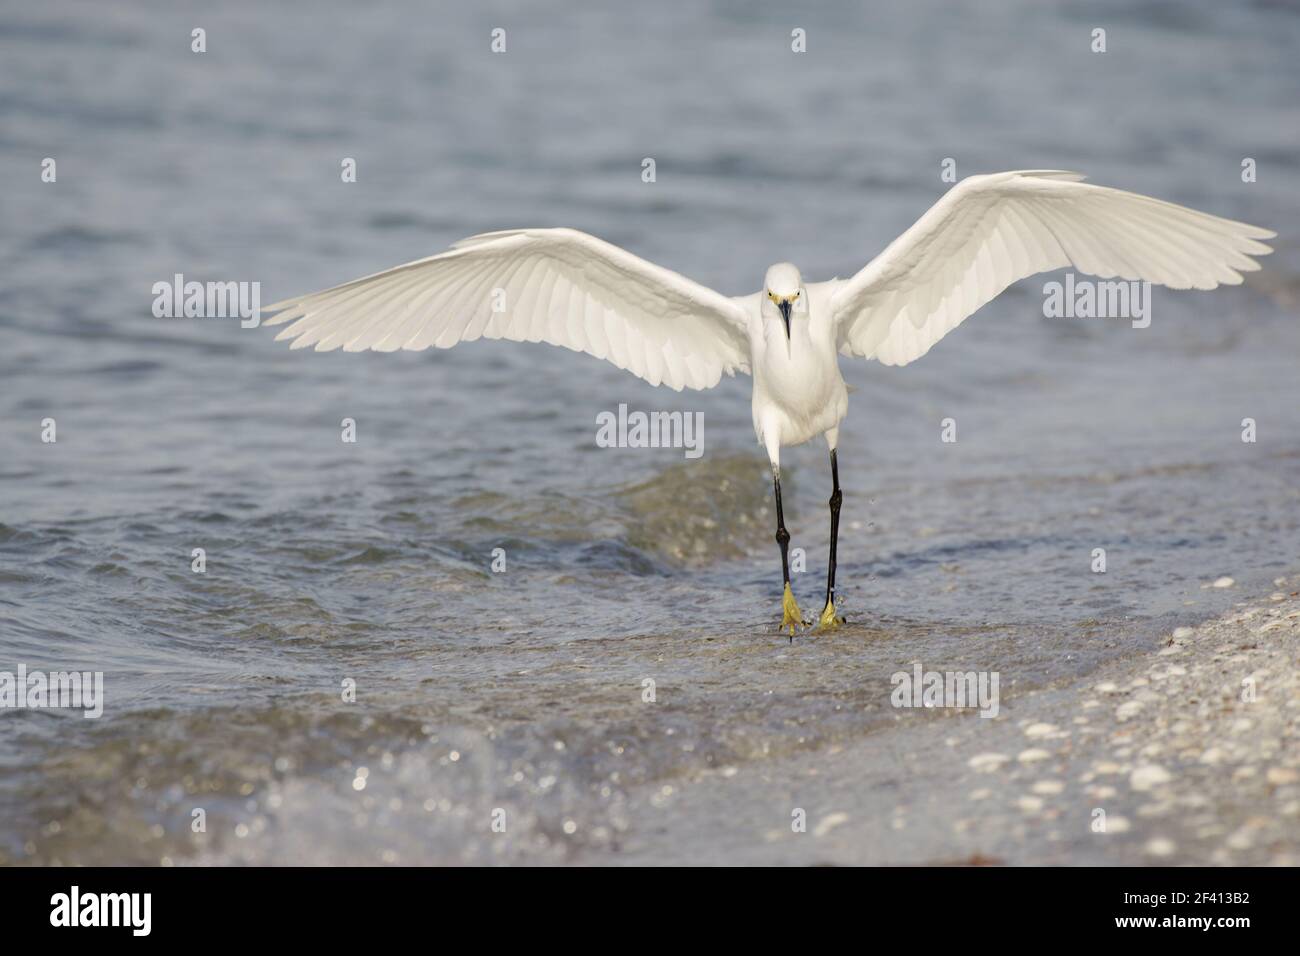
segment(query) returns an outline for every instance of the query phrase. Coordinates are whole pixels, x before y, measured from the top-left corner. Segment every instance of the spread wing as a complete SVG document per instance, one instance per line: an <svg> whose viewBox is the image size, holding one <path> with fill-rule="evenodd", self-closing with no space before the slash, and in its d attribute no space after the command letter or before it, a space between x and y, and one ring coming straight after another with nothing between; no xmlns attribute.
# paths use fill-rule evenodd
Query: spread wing
<svg viewBox="0 0 1300 956"><path fill-rule="evenodd" d="M1148 281L1177 289L1210 289L1243 281L1240 273L1260 268L1253 258L1273 251L1258 240L1274 237L1273 232L1134 193L1083 183L1081 174L1036 169L976 176L962 180L868 265L837 287L830 298L841 353L873 357L885 364L904 365L920 357L961 322L1016 281L1033 274L1070 266L1098 277Z"/></svg>
<svg viewBox="0 0 1300 956"><path fill-rule="evenodd" d="M277 302L266 310L280 312L264 324L275 325L292 321L276 338L292 340L292 348L343 349L347 351L445 348L480 337L550 343L605 359L655 385L704 389L717 384L723 373L749 372L748 316L740 306L724 295L583 232L564 228L515 230L482 234L463 240L445 252L319 292Z"/></svg>

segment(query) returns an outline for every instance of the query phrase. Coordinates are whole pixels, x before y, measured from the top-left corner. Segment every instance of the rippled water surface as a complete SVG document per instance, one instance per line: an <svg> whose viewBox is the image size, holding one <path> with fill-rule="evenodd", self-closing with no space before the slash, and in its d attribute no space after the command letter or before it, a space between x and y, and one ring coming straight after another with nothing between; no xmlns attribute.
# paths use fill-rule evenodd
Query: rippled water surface
<svg viewBox="0 0 1300 956"><path fill-rule="evenodd" d="M721 775L756 770L751 799L788 821L790 783L764 767L866 737L887 754L899 715L889 707L889 674L911 664L1000 670L1004 695L1078 679L1103 659L1144 647L1163 628L1223 611L1239 592L1201 587L1222 574L1256 590L1298 562L1300 405L1297 245L1298 13L1291 4L1063 5L830 4L797 17L775 2L542 8L527 4L100 5L59 2L5 10L0 25L0 668L103 670L108 701L100 721L61 711L0 712L0 862L600 862L672 859L676 831L707 852L708 820L673 820L673 794ZM943 157L965 174L1007 168L1058 168L1280 230L1276 253L1240 289L1155 294L1152 326L1042 317L1042 279L1020 283L907 369L841 361L854 391L840 449L845 498L839 577L851 626L829 639L779 636L779 572L766 463L752 436L747 378L702 394L654 389L609 365L548 346L482 342L435 354L311 354L230 320L156 320L151 285L172 278L261 281L265 302L429 254L468 234L510 226L575 225L734 295L754 291L768 262L791 258L814 278L851 274L938 198ZM821 607L830 487L822 444L787 451L787 521L808 562L795 587L807 613ZM619 406L703 412L705 454L596 447L596 415ZM1095 25L1108 27L1109 53L1087 51ZM487 52L492 27L507 28L508 54ZM788 52L792 27L808 30L808 54ZM340 183L341 158L357 159L358 183ZM207 29L208 53L189 52L193 26ZM57 159L57 184L39 181L45 156ZM1106 548L1107 573L1090 573L1093 548ZM958 442L939 442L945 417L957 419ZM1240 181L1245 156L1258 161L1258 183ZM341 419L357 421L357 443L340 441ZM40 441L42 419L57 420L57 443ZM657 182L641 182L642 158L656 158ZM493 809L506 810L507 833L489 832ZM207 811L207 833L191 833L193 808ZM1245 417L1257 420L1258 442L1240 441ZM191 572L192 549L206 550L207 573Z"/></svg>

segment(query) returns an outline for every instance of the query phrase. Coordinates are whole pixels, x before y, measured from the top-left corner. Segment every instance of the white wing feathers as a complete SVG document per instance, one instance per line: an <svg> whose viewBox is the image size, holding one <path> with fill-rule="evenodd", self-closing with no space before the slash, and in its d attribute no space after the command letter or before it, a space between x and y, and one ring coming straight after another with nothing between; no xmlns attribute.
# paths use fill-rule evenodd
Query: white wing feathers
<svg viewBox="0 0 1300 956"><path fill-rule="evenodd" d="M1273 251L1258 240L1273 237L1273 232L1129 192L1082 183L1080 174L1051 170L1031 170L970 177L960 182L860 272L839 284L830 298L841 353L874 357L885 364L904 365L920 357L963 320L1016 281L1036 273L1071 266L1098 277L1148 281L1178 289L1208 289L1242 282L1240 273L1260 268L1252 258Z"/></svg>
<svg viewBox="0 0 1300 956"><path fill-rule="evenodd" d="M280 313L264 323L271 326L295 320L276 339L293 339L291 348L342 349L350 351L443 348L482 337L549 343L605 359L656 385L705 389L717 384L723 373L749 372L748 318L742 308L726 296L587 234L572 229L531 229L487 233L459 241L448 251L329 289L276 303L266 309Z"/></svg>

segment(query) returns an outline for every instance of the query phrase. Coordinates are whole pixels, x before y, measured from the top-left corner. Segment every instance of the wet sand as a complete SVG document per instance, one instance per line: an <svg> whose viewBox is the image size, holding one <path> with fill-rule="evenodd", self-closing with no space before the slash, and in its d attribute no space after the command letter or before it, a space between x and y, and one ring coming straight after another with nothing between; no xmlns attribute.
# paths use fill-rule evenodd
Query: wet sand
<svg viewBox="0 0 1300 956"><path fill-rule="evenodd" d="M747 768L726 770L645 800L660 813L659 825L642 828L627 845L627 859L640 862L833 864L1296 865L1300 856L1300 576L1276 579L1274 592L1241 602L1232 613L1161 637L1142 653L1110 661L1082 680L1030 692L1005 702L997 719L939 711L900 713L897 732ZM792 814L797 807L806 812L806 833L792 832Z"/></svg>

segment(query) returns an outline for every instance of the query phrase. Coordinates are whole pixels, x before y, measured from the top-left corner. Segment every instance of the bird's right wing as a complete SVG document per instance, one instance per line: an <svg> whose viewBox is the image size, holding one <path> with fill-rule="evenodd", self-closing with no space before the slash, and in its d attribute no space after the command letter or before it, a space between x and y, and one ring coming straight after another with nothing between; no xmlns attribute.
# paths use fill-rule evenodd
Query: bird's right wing
<svg viewBox="0 0 1300 956"><path fill-rule="evenodd" d="M1240 273L1260 268L1252 258L1272 251L1258 240L1275 235L1270 231L1134 193L1083 183L1079 174L1052 170L1030 170L968 177L955 186L859 273L837 285L830 300L841 352L873 357L885 364L902 365L917 359L962 321L1014 282L1030 275L1069 266L1100 277L1144 280L1178 289L1205 289L1242 282Z"/></svg>
<svg viewBox="0 0 1300 956"><path fill-rule="evenodd" d="M344 349L348 351L445 348L481 337L547 342L607 360L658 386L704 389L717 384L723 373L750 372L748 314L732 299L583 232L562 228L517 230L482 234L456 243L449 251L319 292L284 300L266 308L280 313L264 322L271 326L295 320L276 339L293 339L291 348Z"/></svg>

